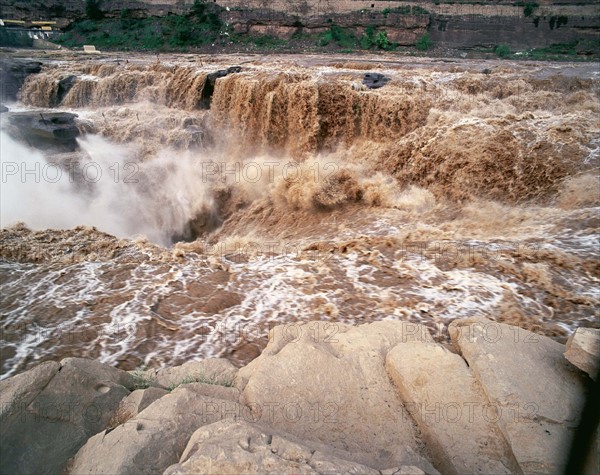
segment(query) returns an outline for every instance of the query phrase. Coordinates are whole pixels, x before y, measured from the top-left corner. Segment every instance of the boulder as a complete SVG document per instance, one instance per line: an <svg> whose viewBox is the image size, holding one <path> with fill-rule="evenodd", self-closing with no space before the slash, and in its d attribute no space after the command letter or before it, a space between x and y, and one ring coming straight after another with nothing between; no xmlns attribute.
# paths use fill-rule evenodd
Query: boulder
<svg viewBox="0 0 600 475"><path fill-rule="evenodd" d="M189 383L184 386L200 395L213 398L238 402L240 398L240 392L238 388L234 387L227 387L214 384L198 383Z"/></svg>
<svg viewBox="0 0 600 475"><path fill-rule="evenodd" d="M415 466L404 466L396 468L388 469L380 471L381 475L426 475L426 472L420 468Z"/></svg>
<svg viewBox="0 0 600 475"><path fill-rule="evenodd" d="M158 399L170 393L166 390L161 388L151 387L146 389L139 389L134 391L122 401L121 400L119 410L124 417L131 418L136 416Z"/></svg>
<svg viewBox="0 0 600 475"><path fill-rule="evenodd" d="M490 474L510 474L519 472L518 465L506 440L495 424L486 417L487 399L464 360L459 356L436 344L415 341L398 345L387 354L386 368L408 410L416 421L438 468L445 474L459 475L475 473Z"/></svg>
<svg viewBox="0 0 600 475"><path fill-rule="evenodd" d="M310 474L333 474L341 473L367 475L379 475L379 471L344 458L344 452L321 447L305 443L288 434L280 433L243 421L223 421L200 428L192 435L178 464L173 465L165 471L165 475L235 474L244 475L264 474L281 475Z"/></svg>
<svg viewBox="0 0 600 475"><path fill-rule="evenodd" d="M178 462L191 435L200 427L228 418L239 418L243 411L237 403L201 396L184 385L160 398L136 416L110 431L103 431L90 438L77 454L71 470L73 474L101 473L125 475L130 474L162 474L167 467Z"/></svg>
<svg viewBox="0 0 600 475"><path fill-rule="evenodd" d="M199 382L221 386L232 386L237 373L238 369L225 359L217 358L210 358L200 361L191 361L179 366L161 369L151 369L138 374L151 383L164 388L172 388L184 383Z"/></svg>
<svg viewBox="0 0 600 475"><path fill-rule="evenodd" d="M4 445L5 438L10 437L12 430L12 425L18 422L23 416L25 410L30 404L47 385L60 369L60 364L55 362L45 362L25 372L10 378L0 381L0 419L2 423L0 427L0 437L1 445Z"/></svg>
<svg viewBox="0 0 600 475"><path fill-rule="evenodd" d="M388 83L390 79L381 74L377 73L365 73L362 83L365 86L370 89L376 89L380 88L384 86Z"/></svg>
<svg viewBox="0 0 600 475"><path fill-rule="evenodd" d="M31 74L36 74L40 72L42 67L42 63L35 61L16 59L11 59L3 58L0 62L0 82L2 85L2 94L0 101L5 102L12 102L17 100L17 96L27 76Z"/></svg>
<svg viewBox="0 0 600 475"><path fill-rule="evenodd" d="M8 131L11 136L32 146L44 150L51 150L69 152L75 151L78 147L76 139L80 134L79 130L75 122L76 114L63 112L29 112L10 112L6 114L8 122Z"/></svg>
<svg viewBox="0 0 600 475"><path fill-rule="evenodd" d="M598 372L598 367L600 360L600 329L582 328L578 328L572 336L568 339L564 356L574 365L589 375L592 379L596 379Z"/></svg>
<svg viewBox="0 0 600 475"><path fill-rule="evenodd" d="M559 473L563 471L574 430L577 426L585 395L583 375L570 365L563 356L564 346L549 338L515 327L478 317L453 321L449 327L452 342L466 361L484 392L491 406L486 417L496 422L509 444L523 474Z"/></svg>
<svg viewBox="0 0 600 475"><path fill-rule="evenodd" d="M213 73L209 73L206 77L204 84L201 91L201 98L198 107L202 109L210 109L211 104L215 86L217 79L224 77L230 74L239 73L243 70L240 66L234 66L228 68L225 70L219 70Z"/></svg>
<svg viewBox="0 0 600 475"><path fill-rule="evenodd" d="M0 113L9 112L9 108L2 104L0 104Z"/></svg>
<svg viewBox="0 0 600 475"><path fill-rule="evenodd" d="M365 458L354 460L371 467L382 469L403 465L419 465L421 458L414 459L411 455L422 452L414 422L397 396L385 370L385 359L388 351L399 343L416 340L433 341L424 326L401 322L382 321L356 327L315 321L305 324L295 324L276 327L271 331L269 342L262 354L238 373L237 385L242 391L241 400L272 427L307 440L327 444L335 448L358 454L375 447Z"/></svg>
<svg viewBox="0 0 600 475"><path fill-rule="evenodd" d="M69 75L59 80L58 85L56 98L55 103L58 107L61 103L64 98L76 83L78 81L77 76L73 75Z"/></svg>
<svg viewBox="0 0 600 475"><path fill-rule="evenodd" d="M18 423L12 424L9 432L3 438L0 450L0 472L5 473L25 473L48 474L59 473L69 458L73 456L88 438L104 429L115 414L121 400L129 394L127 387L133 382L131 376L125 372L94 361L77 358L67 358L61 362L60 369L38 393L35 389L29 394L37 393L19 416ZM45 378L55 370L55 366L47 365Z"/></svg>

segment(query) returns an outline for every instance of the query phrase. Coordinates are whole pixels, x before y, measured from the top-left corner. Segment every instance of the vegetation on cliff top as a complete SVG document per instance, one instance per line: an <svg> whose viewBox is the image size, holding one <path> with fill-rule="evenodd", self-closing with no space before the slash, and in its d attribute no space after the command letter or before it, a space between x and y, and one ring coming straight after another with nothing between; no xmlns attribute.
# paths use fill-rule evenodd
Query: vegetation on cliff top
<svg viewBox="0 0 600 475"><path fill-rule="evenodd" d="M258 36L234 33L221 20L217 11L201 3L196 3L189 14L160 17L136 18L130 10L122 10L119 18L105 18L94 20L90 18L73 23L61 38L57 42L69 47L79 47L85 44L92 44L102 50L128 50L185 51L216 43L220 45L229 44L247 45L255 48L268 50L285 48L292 44L311 44L318 47L331 47L346 50L394 50L398 45L389 40L386 30L369 26L359 39L351 29L332 24L327 32L310 35L299 31L289 41L268 35Z"/></svg>
<svg viewBox="0 0 600 475"><path fill-rule="evenodd" d="M353 30L336 25L331 20L329 30L320 34L310 34L303 32L301 20L297 20L298 31L289 41L268 35L252 35L235 33L221 18L222 8L213 3L207 3L202 0L196 0L186 14L139 18L133 10L123 9L118 18L107 18L102 11L98 0L86 0L85 9L87 18L73 22L57 42L67 47L80 47L86 44L92 44L101 50L142 50L165 51L186 51L217 44L221 46L233 44L254 49L272 50L308 46L346 51L357 50L394 50L398 46L390 40L386 31L369 25L362 37L357 37ZM429 12L419 7L403 7L384 10L384 17L389 13L424 14Z"/></svg>
<svg viewBox="0 0 600 475"><path fill-rule="evenodd" d="M91 43L101 50L144 51L176 51L213 50L212 47L264 51L327 51L350 52L364 50L392 51L398 49L398 44L391 41L384 26L368 25L360 36L354 29L340 26L330 19L328 30L319 34L307 32L299 18L294 24L298 30L288 40L269 35L253 35L237 33L221 19L224 9L214 3L196 0L186 14L140 18L135 11L123 9L118 17L107 18L101 9L99 0L85 0L86 18L74 22L57 42L67 47L79 47ZM577 59L587 59L590 51L598 51L598 45L593 45L588 41L555 45L527 51L513 52L507 45L498 45L485 51L502 58L528 58L544 60ZM402 6L394 8L387 8L382 11L384 17L392 13L409 14L428 14L427 10L420 7ZM443 45L435 45L428 32L418 38L415 45L416 50L426 52L437 46L443 49ZM533 2L517 2L524 7L526 16L530 16L539 5ZM567 23L566 17L551 17L550 28L557 27ZM410 54L415 54L415 50L406 50Z"/></svg>
<svg viewBox="0 0 600 475"><path fill-rule="evenodd" d="M137 18L130 9L122 9L119 18L104 18L102 12L98 9L96 0L87 0L86 5L86 11L87 19L81 20L72 24L58 42L68 47L80 46L84 44L90 43L102 49L137 50L180 50L212 43L223 34L223 25L219 15L220 7L196 0L189 13L181 15L171 15L163 17L157 17Z"/></svg>

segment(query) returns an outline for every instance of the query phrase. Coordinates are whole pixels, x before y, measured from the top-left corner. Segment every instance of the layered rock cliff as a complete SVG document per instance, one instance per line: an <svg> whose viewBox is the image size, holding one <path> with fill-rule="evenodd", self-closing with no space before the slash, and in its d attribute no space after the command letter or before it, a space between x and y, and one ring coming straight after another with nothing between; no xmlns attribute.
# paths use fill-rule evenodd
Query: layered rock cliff
<svg viewBox="0 0 600 475"><path fill-rule="evenodd" d="M310 0L290 2L241 2L237 0L220 0L211 3L221 8L222 18L233 31L255 35L268 35L284 38L303 33L318 33L326 30L333 24L349 28L359 35L369 26L385 29L391 40L402 45L413 45L425 32L429 32L433 40L452 48L492 47L499 44L506 44L514 48L538 48L556 44L565 44L586 41L591 43L584 48L588 52L597 48L597 40L600 27L600 5L587 0L571 4L567 2L546 2L538 3L499 2L462 4L431 2L365 1L322 1ZM23 20L56 20L58 27L64 27L73 21L85 17L84 0L29 2L18 0L6 0L0 8L0 18ZM185 13L191 8L192 1L160 0L128 0L124 1L104 0L99 5L106 16L117 16L126 8L134 17L160 16Z"/></svg>

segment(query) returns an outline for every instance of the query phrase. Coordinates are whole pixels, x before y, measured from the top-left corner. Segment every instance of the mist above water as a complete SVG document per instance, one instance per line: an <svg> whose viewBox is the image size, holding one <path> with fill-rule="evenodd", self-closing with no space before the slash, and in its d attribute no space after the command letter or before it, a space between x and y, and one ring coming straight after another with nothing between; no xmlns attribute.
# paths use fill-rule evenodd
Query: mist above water
<svg viewBox="0 0 600 475"><path fill-rule="evenodd" d="M1 143L2 181L1 227L6 227L22 221L33 229L68 229L79 225L92 226L119 237L145 236L151 241L165 245L170 244L174 235L181 234L187 222L202 213L210 213L213 203L207 191L208 185L202 174L201 162L206 159L199 153L188 152L180 153L164 149L148 161L138 161L132 147L113 143L97 135L88 135L78 140L84 158L80 161L63 164L48 162L41 152L17 142L2 131Z"/></svg>

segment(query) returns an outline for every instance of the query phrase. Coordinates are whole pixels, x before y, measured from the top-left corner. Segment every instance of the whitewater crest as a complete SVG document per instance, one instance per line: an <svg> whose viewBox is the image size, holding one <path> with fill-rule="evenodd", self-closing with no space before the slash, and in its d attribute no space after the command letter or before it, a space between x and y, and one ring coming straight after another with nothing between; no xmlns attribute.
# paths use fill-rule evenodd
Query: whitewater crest
<svg viewBox="0 0 600 475"><path fill-rule="evenodd" d="M66 356L90 356L129 370L141 364L173 365L193 357L224 356L238 364L247 363L266 346L266 329L280 323L322 320L354 323L390 319L423 322L439 342L448 342L447 325L455 318L481 315L563 340L579 325L599 326L593 310L599 303L598 227L600 139L598 81L585 66L573 65L567 76L549 66L520 63L454 63L350 60L343 62L316 57L246 58L224 78L214 73L231 67L230 58L164 57L50 62L24 83L16 107L43 114L50 108L75 112L80 133L74 153L35 150L2 131L2 225L0 254L3 292L13 296L3 304L5 344L2 375L23 371L35 361ZM379 72L391 80L383 87L372 91L360 84L366 71ZM88 326L85 349L73 343Z"/></svg>

